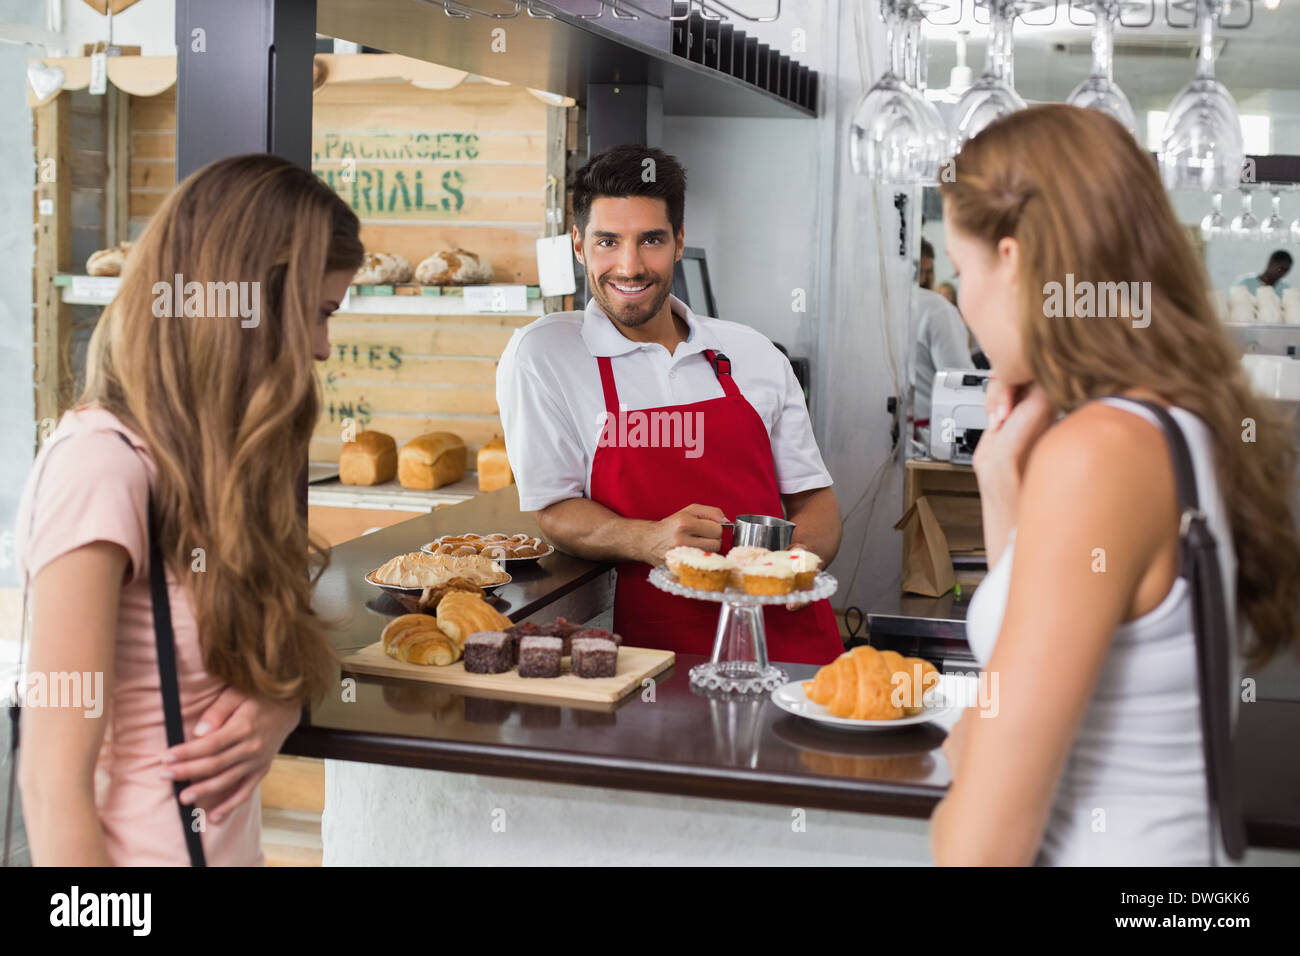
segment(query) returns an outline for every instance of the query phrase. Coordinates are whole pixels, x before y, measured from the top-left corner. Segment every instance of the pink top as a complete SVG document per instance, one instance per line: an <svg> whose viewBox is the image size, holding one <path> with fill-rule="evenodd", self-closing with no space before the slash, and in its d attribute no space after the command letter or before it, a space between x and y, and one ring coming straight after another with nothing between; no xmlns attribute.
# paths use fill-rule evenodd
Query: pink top
<svg viewBox="0 0 1300 956"><path fill-rule="evenodd" d="M20 570L30 580L56 558L95 541L110 541L126 549L131 561L121 596L114 659L115 680L101 719L107 721L95 773L96 802L110 860L117 866L190 865L171 782L161 778L160 756L166 745L149 584L147 521L148 483L155 469L145 445L108 411L92 407L67 412L36 458L19 511L17 535ZM195 740L194 726L226 686L205 672L193 608L188 595L167 570L185 740ZM201 837L208 865L263 865L259 788L218 824L207 818ZM114 431L125 432L137 451L133 451ZM34 484L36 500L33 523L32 497Z"/></svg>

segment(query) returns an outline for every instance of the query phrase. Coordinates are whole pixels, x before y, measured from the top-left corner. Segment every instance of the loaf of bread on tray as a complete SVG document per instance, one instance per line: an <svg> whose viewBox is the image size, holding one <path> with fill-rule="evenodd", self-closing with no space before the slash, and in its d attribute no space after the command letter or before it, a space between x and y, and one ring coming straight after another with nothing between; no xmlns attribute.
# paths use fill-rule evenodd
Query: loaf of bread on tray
<svg viewBox="0 0 1300 956"><path fill-rule="evenodd" d="M406 489L428 491L464 479L467 467L467 447L459 436L449 432L431 432L412 439L401 449L398 458L398 477L402 486Z"/></svg>
<svg viewBox="0 0 1300 956"><path fill-rule="evenodd" d="M481 492L494 491L512 484L514 480L512 471L508 462L504 438L497 437L482 445L477 454L477 464L478 486Z"/></svg>
<svg viewBox="0 0 1300 956"><path fill-rule="evenodd" d="M397 447L393 437L379 431L362 431L354 441L343 444L339 459L340 481L345 485L368 486L391 481L397 472Z"/></svg>

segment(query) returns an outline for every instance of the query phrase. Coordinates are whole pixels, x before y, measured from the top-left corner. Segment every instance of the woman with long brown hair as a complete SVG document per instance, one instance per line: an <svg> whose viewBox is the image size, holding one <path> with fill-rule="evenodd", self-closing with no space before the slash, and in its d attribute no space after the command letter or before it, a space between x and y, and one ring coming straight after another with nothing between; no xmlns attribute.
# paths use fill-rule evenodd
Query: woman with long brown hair
<svg viewBox="0 0 1300 956"><path fill-rule="evenodd" d="M178 824L174 780L191 782L179 796L208 863L242 865L261 863L258 783L307 702L323 695L333 678L333 651L311 606L312 566L323 567L323 555L311 542L295 493L320 404L312 360L328 357L328 324L363 256L357 218L340 199L307 170L280 158L258 154L218 161L190 175L167 199L129 255L118 294L102 315L90 344L86 391L44 445L32 469L19 518L20 550L32 614L28 673L102 675L103 708L24 706L19 783L35 863L185 864L195 859L191 836ZM164 695L174 669L186 744L169 749L164 730ZM169 608L175 661L169 670L155 626L158 606ZM165 567L151 596L151 545Z"/></svg>
<svg viewBox="0 0 1300 956"><path fill-rule="evenodd" d="M932 848L939 863L1206 865L1224 854L1209 816L1191 592L1179 572L1179 510L1173 465L1158 414L1133 399L1162 405L1187 438L1202 509L1217 544L1232 643L1253 668L1297 644L1296 612L1300 591L1300 541L1291 507L1295 453L1279 418L1251 393L1231 339L1212 310L1207 275L1163 189L1153 160L1117 122L1099 112L1048 104L1011 114L980 133L956 156L953 181L942 184L947 250L960 279L960 309L992 362L988 424L975 455L990 572L971 601L967 635L996 692L996 708L966 711L945 744L954 782L932 817ZM1231 686L1236 675L1214 675Z"/></svg>

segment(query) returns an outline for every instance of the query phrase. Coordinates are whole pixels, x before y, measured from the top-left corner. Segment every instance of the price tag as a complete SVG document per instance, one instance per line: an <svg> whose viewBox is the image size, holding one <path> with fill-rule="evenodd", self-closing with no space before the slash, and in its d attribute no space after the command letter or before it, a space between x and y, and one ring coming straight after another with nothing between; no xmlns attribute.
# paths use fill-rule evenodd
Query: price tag
<svg viewBox="0 0 1300 956"><path fill-rule="evenodd" d="M40 216L49 216L54 214L54 199L43 198L38 200L38 208Z"/></svg>
<svg viewBox="0 0 1300 956"><path fill-rule="evenodd" d="M524 312L527 308L527 287L522 285L480 285L464 287L464 298L467 311L476 313L491 312Z"/></svg>
<svg viewBox="0 0 1300 956"><path fill-rule="evenodd" d="M120 285L120 277L114 276L82 276L78 275L72 277L70 289L73 297L78 299L108 301L116 294Z"/></svg>
<svg viewBox="0 0 1300 956"><path fill-rule="evenodd" d="M536 249L541 295L545 297L573 294L576 288L571 237L566 234L536 240Z"/></svg>
<svg viewBox="0 0 1300 956"><path fill-rule="evenodd" d="M91 54L90 62L89 92L94 95L105 95L107 88L106 63L107 56L103 51Z"/></svg>

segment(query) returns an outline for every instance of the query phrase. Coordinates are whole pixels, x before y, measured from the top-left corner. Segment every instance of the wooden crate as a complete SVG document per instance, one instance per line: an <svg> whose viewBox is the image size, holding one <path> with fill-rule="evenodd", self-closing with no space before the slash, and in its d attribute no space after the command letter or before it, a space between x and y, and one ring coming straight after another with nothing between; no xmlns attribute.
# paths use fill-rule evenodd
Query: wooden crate
<svg viewBox="0 0 1300 956"><path fill-rule="evenodd" d="M564 153L548 153L548 130L568 128L549 114L565 112L546 104L522 87L496 85L470 79L449 90L427 90L407 83L373 82L329 84L314 97L313 170L345 199L363 221L362 237L368 251L401 254L414 265L434 252L458 246L485 256L492 263L494 283L536 285L535 241L546 234L545 197L548 174L563 178ZM331 321L332 356L321 367L325 403L311 447L311 460L326 461L338 458L344 424L387 432L401 444L427 431L443 430L458 433L472 450L502 433L495 397L495 365L514 331L537 315L448 314L444 303L430 302L430 314L338 313Z"/></svg>

